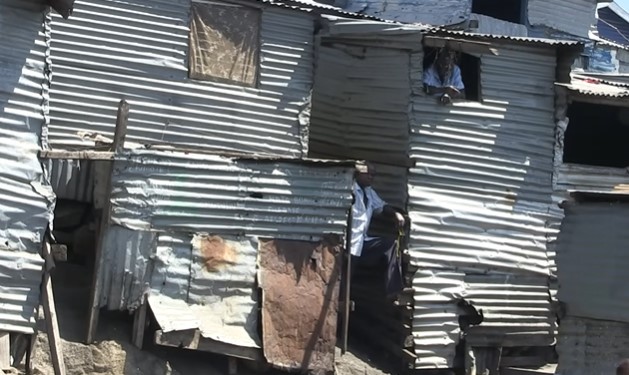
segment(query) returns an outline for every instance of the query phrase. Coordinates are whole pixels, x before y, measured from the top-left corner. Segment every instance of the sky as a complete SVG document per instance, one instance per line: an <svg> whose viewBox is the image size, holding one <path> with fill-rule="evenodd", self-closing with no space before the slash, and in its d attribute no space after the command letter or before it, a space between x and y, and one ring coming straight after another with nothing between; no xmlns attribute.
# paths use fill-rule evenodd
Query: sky
<svg viewBox="0 0 629 375"><path fill-rule="evenodd" d="M625 11L629 12L629 0L615 0L615 4L616 3L622 7Z"/></svg>

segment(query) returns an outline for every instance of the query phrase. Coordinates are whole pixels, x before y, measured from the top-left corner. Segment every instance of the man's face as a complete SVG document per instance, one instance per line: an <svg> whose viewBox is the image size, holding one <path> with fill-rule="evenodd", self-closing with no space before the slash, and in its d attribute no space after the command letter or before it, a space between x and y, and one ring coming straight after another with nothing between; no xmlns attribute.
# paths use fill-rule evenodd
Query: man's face
<svg viewBox="0 0 629 375"><path fill-rule="evenodd" d="M368 166L364 166L362 170L357 173L356 178L357 183L362 187L367 187L372 185L373 180L375 173L375 169L370 165L366 165Z"/></svg>
<svg viewBox="0 0 629 375"><path fill-rule="evenodd" d="M437 62L437 66L439 74L440 74L444 77L448 76L450 73L452 67L453 59L452 54L448 52L444 52L439 55Z"/></svg>

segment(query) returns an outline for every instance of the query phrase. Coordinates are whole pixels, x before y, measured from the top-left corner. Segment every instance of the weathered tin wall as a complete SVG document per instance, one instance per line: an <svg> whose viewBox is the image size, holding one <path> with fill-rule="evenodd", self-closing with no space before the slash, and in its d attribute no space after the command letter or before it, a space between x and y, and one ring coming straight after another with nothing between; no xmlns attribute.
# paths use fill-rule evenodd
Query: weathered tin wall
<svg viewBox="0 0 629 375"><path fill-rule="evenodd" d="M311 164L254 160L239 160L235 161L217 156L176 152L136 151L129 156L129 161L117 161L113 179L112 208L112 223L136 230L204 232L239 235L243 233L278 238L309 240L318 240L323 233L343 234L346 226L347 209L351 202L352 173L345 167Z"/></svg>
<svg viewBox="0 0 629 375"><path fill-rule="evenodd" d="M553 219L549 214L553 194L552 183L554 131L554 89L556 58L554 48L546 46L536 47L506 42L495 46L498 55L482 54L480 75L482 102L461 101L451 106L438 105L434 98L425 96L419 87L414 90L411 126L410 156L415 160L415 168L409 172L409 208L413 225L410 251L412 262L423 269L443 270L443 274L457 270L472 279L491 271L523 276L511 278L508 285L501 286L497 279L488 278L486 285L495 292L496 306L511 300L513 291L525 291L529 284L518 282L534 276L538 281L536 292L528 295L523 307L535 305L539 309L533 314L521 314L516 311L505 311L499 323L492 322L491 314L486 323L477 328L485 340L495 345L528 345L532 335L515 336L512 340L499 339L511 331L543 332L542 342L551 345L554 334L547 334L552 325L548 289L541 280L549 276L547 243L553 231L549 228ZM415 319L421 320L421 310L433 307L432 303L415 300ZM417 345L418 367L433 367L435 361L425 358ZM457 324L456 318L444 316L441 325ZM470 284L465 291L474 302L474 285ZM450 345L450 353L443 358L448 360L454 356L454 345ZM485 304L482 289L477 297L480 304ZM422 333L416 332L416 344L421 343ZM491 310L498 307L486 306Z"/></svg>
<svg viewBox="0 0 629 375"><path fill-rule="evenodd" d="M558 299L566 305L567 312L570 316L603 320L611 320L629 323L628 309L629 291L626 286L629 282L629 275L626 271L629 261L629 255L626 251L626 247L629 243L629 203L589 203L564 204L565 215L557 243L557 263L560 285Z"/></svg>
<svg viewBox="0 0 629 375"><path fill-rule="evenodd" d="M337 44L333 46L321 46L318 51L317 70L313 95L313 103L310 134L309 156L316 157L368 160L376 164L377 175L374 182L375 189L386 201L402 208L406 206L407 195L406 188L408 136L409 134L408 115L410 88L409 55L405 50L372 47L368 48L343 44Z"/></svg>
<svg viewBox="0 0 629 375"><path fill-rule="evenodd" d="M28 0L3 0L0 4L0 124L2 130L0 134L0 283L1 287L0 302L0 331L32 333L35 323L35 309L39 302L43 261L40 255L44 233L51 218L54 198L37 155L41 148L42 130L48 121L48 92L50 77L48 33L46 18L47 11L41 2Z"/></svg>
<svg viewBox="0 0 629 375"><path fill-rule="evenodd" d="M54 66L54 78L51 90L51 120L49 128L50 142L53 148L94 147L94 140L84 140L79 136L97 133L112 138L118 102L123 96L129 101L131 108L127 136L128 141L144 143L166 143L222 150L300 156L305 146L310 91L312 86L314 18L307 13L271 6L265 7L261 17L259 87L253 88L192 80L188 79L188 45L190 0L135 0L123 3L111 0L76 1L72 19L65 21L55 16L52 25L52 59Z"/></svg>
<svg viewBox="0 0 629 375"><path fill-rule="evenodd" d="M235 160L213 155L163 151L134 150L115 162L112 198L112 225L108 230L104 250L105 262L101 271L103 288L99 296L100 304L114 310L134 309L138 306L143 295L148 294L151 308L164 331L199 329L203 337L242 347L258 348L260 344L257 329L258 300L255 279L258 238L318 241L327 233L344 237L352 198L353 166L329 162L260 160Z"/></svg>
<svg viewBox="0 0 629 375"><path fill-rule="evenodd" d="M596 8L597 0L528 0L528 13L529 23L533 26L544 26L577 36L588 37L590 32L596 23Z"/></svg>

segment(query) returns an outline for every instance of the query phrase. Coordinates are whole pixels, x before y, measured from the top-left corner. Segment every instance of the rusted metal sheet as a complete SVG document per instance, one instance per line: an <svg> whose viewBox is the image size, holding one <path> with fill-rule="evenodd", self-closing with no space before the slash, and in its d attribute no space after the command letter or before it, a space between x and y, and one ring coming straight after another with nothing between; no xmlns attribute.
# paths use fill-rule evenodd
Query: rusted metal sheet
<svg viewBox="0 0 629 375"><path fill-rule="evenodd" d="M339 282L341 270L341 242L339 237L326 237L323 241L316 243L312 242L277 240L262 240L260 244L259 262L260 266L260 282L263 292L262 314L263 346L266 359L276 368L307 370L317 373L333 371L338 308Z"/></svg>

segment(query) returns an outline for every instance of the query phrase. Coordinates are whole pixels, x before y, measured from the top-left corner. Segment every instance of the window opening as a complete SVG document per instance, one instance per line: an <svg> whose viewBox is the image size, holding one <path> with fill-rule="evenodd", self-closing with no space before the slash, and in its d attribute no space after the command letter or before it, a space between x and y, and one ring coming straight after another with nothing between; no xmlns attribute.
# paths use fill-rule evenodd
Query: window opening
<svg viewBox="0 0 629 375"><path fill-rule="evenodd" d="M191 6L191 14L189 44L189 76L193 79L242 84L249 86L255 86L257 82L260 49L259 34L261 18L261 9L231 4L208 2L193 2Z"/></svg>
<svg viewBox="0 0 629 375"><path fill-rule="evenodd" d="M473 0L472 5L472 12L478 14L489 16L498 19L514 23L525 24L525 10L526 0Z"/></svg>
<svg viewBox="0 0 629 375"><path fill-rule="evenodd" d="M461 79L463 86L463 97L453 99L476 101L481 101L481 97L480 71L481 63L480 58L466 53L458 52L453 54L453 58L452 62L454 66L452 70L452 75L460 74ZM437 72L438 53L444 49L425 47L424 52L425 53L423 66L424 72L423 82L428 94L437 97L441 96L437 90L433 95L429 86L435 87L440 86L457 85L456 79L447 79L443 81L439 78L435 76ZM454 72L458 69L459 73Z"/></svg>
<svg viewBox="0 0 629 375"><path fill-rule="evenodd" d="M565 133L563 159L565 163L581 164L585 165L624 168L629 166L629 149L626 145L626 141L629 137L629 109L620 107L580 102L574 102L569 106L568 111L569 124Z"/></svg>

